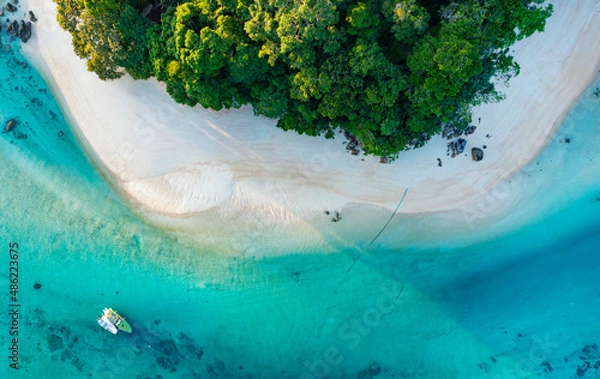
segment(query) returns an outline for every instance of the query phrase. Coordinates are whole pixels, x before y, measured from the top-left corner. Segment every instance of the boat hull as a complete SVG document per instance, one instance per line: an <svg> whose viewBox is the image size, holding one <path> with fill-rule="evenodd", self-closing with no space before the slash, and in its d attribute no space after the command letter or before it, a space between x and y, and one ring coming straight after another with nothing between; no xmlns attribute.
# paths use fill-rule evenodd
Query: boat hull
<svg viewBox="0 0 600 379"><path fill-rule="evenodd" d="M121 318L121 321L116 325L119 330L124 332L131 333L132 333L132 329L129 323L123 318Z"/></svg>
<svg viewBox="0 0 600 379"><path fill-rule="evenodd" d="M104 329L108 331L113 334L117 334L117 327L108 321L105 317L102 317L98 319L98 324Z"/></svg>

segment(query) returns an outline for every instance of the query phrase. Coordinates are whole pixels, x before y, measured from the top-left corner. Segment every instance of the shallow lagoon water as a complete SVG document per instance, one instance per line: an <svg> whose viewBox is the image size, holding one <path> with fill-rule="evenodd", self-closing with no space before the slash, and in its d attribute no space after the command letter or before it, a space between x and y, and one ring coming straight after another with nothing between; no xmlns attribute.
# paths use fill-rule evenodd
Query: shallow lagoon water
<svg viewBox="0 0 600 379"><path fill-rule="evenodd" d="M599 141L600 101L588 90L544 153L513 178L523 188L514 210L483 230L474 230L472 240L463 237L402 247L379 245L376 250L347 249L336 254L283 254L278 257L225 256L198 249L185 235L158 230L142 222L120 199L84 155L46 85L31 67L23 68L23 60L17 52L1 52L0 57L0 122L16 116L20 122L14 133L0 135L0 220L0 241L6 253L1 261L2 310L0 340L5 353L11 345L9 333L9 242L19 243L19 371L11 370L9 357L2 358L0 373L21 378L185 378L208 377L511 378L542 377L546 378L600 377L599 319L600 269L600 180ZM112 336L97 326L95 318L104 306L111 306L127 316L136 333Z"/></svg>

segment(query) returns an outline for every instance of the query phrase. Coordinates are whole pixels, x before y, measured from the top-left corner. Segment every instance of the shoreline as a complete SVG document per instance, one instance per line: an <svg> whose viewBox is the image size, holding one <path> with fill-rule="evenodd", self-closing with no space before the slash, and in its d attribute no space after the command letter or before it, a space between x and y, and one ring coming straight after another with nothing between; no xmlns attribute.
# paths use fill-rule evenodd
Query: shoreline
<svg viewBox="0 0 600 379"><path fill-rule="evenodd" d="M22 47L22 52L48 82L65 115L90 158L119 194L127 199L150 221L172 230L189 232L205 242L208 235L215 244L227 238L232 249L247 251L255 244L264 245L263 238L275 238L265 244L280 249L308 250L328 248L369 241L389 218L407 187L408 193L396 216L417 217L451 212L458 223L464 222L464 213L475 212L483 223L490 222L508 209L520 192L518 185L508 185L510 178L543 151L574 104L599 74L600 52L595 48L600 36L600 5L591 0L582 0L556 4L554 13L547 23L546 30L516 44L511 50L521 67L521 75L511 79L504 102L479 106L473 111L473 123L479 129L467 139L466 155L451 159L445 155L447 141L435 136L424 148L403 153L392 164L380 164L375 157L351 156L344 149L343 136L332 140L297 135L274 128L275 121L253 116L250 108L217 112L176 105L156 80L137 82L127 78L108 83L99 80L72 51L69 34L61 29L55 20L54 4L49 0L21 1L22 10L33 10L38 18L32 40ZM471 147L481 147L488 144L483 162L473 162L469 154ZM342 213L342 222L333 224L323 213L325 209ZM397 231L402 224L401 220L389 226ZM224 232L228 228L242 232L238 235ZM437 157L443 159L443 167L437 167ZM497 196L498 187L503 187L501 197Z"/></svg>

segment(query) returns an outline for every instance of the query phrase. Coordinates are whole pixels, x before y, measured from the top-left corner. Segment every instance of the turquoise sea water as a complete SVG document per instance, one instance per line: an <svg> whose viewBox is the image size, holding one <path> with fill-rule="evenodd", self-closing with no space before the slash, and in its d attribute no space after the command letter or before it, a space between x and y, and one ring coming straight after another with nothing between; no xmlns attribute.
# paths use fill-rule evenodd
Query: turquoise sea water
<svg viewBox="0 0 600 379"><path fill-rule="evenodd" d="M335 254L296 254L292 251L275 258L223 256L196 249L183 235L161 231L143 223L129 210L84 156L45 83L31 67L24 68L19 53L0 49L0 124L15 116L19 123L14 133L0 135L0 230L1 342L0 376L20 378L198 378L202 377L291 378L355 377L360 378L600 378L600 280L600 101L588 89L545 152L514 178L523 189L514 211L479 234L476 242L450 240L435 245L381 246L375 251L348 249ZM130 320L136 333L111 335L96 325L96 317L104 306L113 306ZM18 243L19 288L15 300L9 292L10 243ZM13 344L10 313L18 305L18 371L10 368Z"/></svg>

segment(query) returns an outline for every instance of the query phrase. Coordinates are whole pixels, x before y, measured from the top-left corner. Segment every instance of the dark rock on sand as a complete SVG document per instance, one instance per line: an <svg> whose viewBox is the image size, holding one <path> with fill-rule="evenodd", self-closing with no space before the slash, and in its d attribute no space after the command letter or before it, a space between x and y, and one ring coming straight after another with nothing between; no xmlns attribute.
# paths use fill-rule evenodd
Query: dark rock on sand
<svg viewBox="0 0 600 379"><path fill-rule="evenodd" d="M459 137L463 135L470 135L474 133L477 127L473 125L468 125L467 127L463 128L459 126L456 126L452 123L448 123L443 126L442 131L442 138L446 138L448 140Z"/></svg>
<svg viewBox="0 0 600 379"><path fill-rule="evenodd" d="M5 10L12 13L12 12L16 12L18 8L10 2L6 4L4 8Z"/></svg>
<svg viewBox="0 0 600 379"><path fill-rule="evenodd" d="M12 34L18 37L19 35L19 24L17 20L13 20L10 26Z"/></svg>
<svg viewBox="0 0 600 379"><path fill-rule="evenodd" d="M467 142L465 139L459 138L456 142L456 146L457 154L459 154L463 152L466 146Z"/></svg>
<svg viewBox="0 0 600 379"><path fill-rule="evenodd" d="M29 17L31 22L36 22L37 20L37 19L34 13L32 12L34 11L29 11Z"/></svg>
<svg viewBox="0 0 600 379"><path fill-rule="evenodd" d="M465 135L470 135L474 133L477 128L475 125L470 125L465 128Z"/></svg>
<svg viewBox="0 0 600 379"><path fill-rule="evenodd" d="M481 161L484 157L484 151L479 148L472 148L471 152L472 158L475 161Z"/></svg>
<svg viewBox="0 0 600 379"><path fill-rule="evenodd" d="M11 131L16 127L17 123L15 119L10 119L6 124L4 129L4 133L10 132Z"/></svg>
<svg viewBox="0 0 600 379"><path fill-rule="evenodd" d="M451 158L453 158L461 154L464 150L467 144L467 142L464 138L459 138L458 140L451 142L447 144L447 152L451 153Z"/></svg>
<svg viewBox="0 0 600 379"><path fill-rule="evenodd" d="M18 36L21 40L24 44L25 43L31 38L32 34L32 26L31 22L24 23L26 22L22 21L21 21L18 32Z"/></svg>

